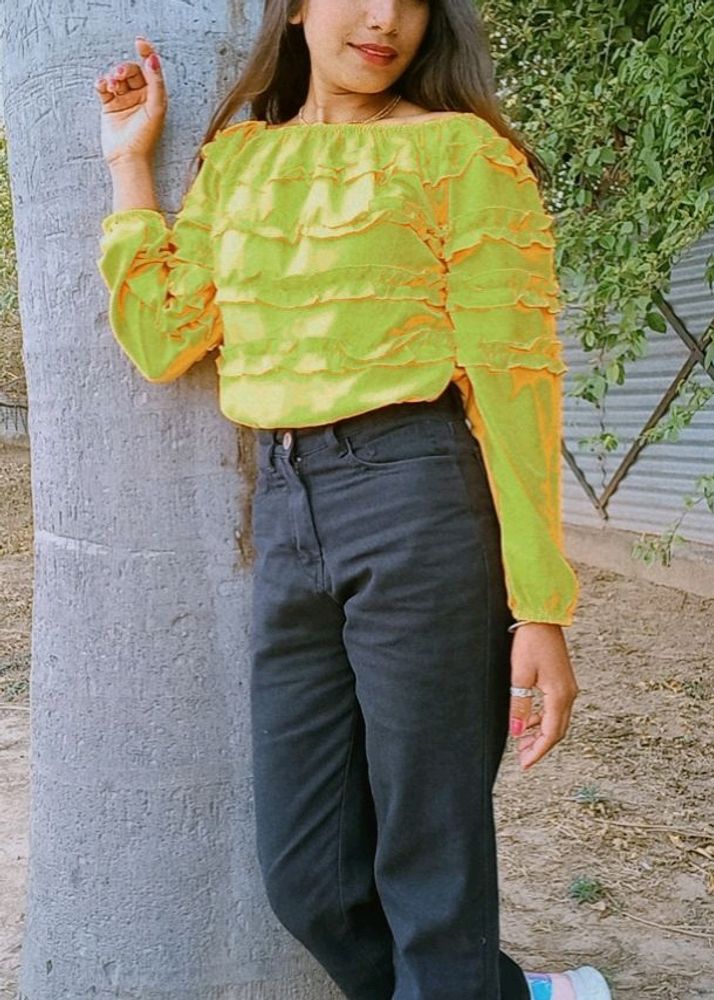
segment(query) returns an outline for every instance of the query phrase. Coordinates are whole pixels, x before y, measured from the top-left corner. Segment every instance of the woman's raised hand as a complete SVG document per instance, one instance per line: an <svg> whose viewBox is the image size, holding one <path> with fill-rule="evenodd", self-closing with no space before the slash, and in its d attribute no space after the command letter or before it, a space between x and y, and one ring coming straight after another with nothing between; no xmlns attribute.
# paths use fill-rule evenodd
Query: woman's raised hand
<svg viewBox="0 0 714 1000"><path fill-rule="evenodd" d="M102 104L101 127L101 143L104 159L110 164L123 160L150 160L161 133L168 106L168 99L159 59L151 43L138 35L134 43L143 63L129 62L118 64L108 73L96 80L95 87Z"/></svg>

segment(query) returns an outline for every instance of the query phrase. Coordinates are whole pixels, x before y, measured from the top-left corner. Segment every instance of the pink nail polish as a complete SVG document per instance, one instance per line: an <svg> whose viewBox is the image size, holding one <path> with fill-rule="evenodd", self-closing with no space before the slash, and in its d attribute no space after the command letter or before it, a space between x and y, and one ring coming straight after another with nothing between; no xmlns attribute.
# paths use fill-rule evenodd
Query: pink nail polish
<svg viewBox="0 0 714 1000"><path fill-rule="evenodd" d="M511 735L519 735L522 733L524 726L523 720L514 718L510 720L510 731Z"/></svg>
<svg viewBox="0 0 714 1000"><path fill-rule="evenodd" d="M152 70L158 70L160 65L158 56L154 53L151 53L147 60L148 64Z"/></svg>

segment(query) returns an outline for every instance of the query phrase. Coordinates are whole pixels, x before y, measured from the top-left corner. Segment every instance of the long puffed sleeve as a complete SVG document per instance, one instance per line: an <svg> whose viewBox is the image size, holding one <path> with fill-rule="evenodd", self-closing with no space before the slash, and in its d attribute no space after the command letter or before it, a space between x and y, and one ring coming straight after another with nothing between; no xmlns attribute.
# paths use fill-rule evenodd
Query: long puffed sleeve
<svg viewBox="0 0 714 1000"><path fill-rule="evenodd" d="M535 177L522 151L494 129L467 150L457 147L447 181L448 219L446 230L447 304L455 335L457 362L467 373L468 397L466 411L483 455L501 530L502 555L510 609L516 619L571 625L579 593L578 577L564 555L561 510L562 375L567 369L556 332L556 317L562 307L555 270L553 220L545 211Z"/></svg>
<svg viewBox="0 0 714 1000"><path fill-rule="evenodd" d="M145 378L152 382L165 383L176 379L223 340L222 318L215 297L211 226L219 206L221 173L215 160L221 147L219 134L201 147L202 164L177 213L173 227L169 227L158 209L126 209L113 212L102 220L101 256L96 264L109 290L109 323L119 344Z"/></svg>

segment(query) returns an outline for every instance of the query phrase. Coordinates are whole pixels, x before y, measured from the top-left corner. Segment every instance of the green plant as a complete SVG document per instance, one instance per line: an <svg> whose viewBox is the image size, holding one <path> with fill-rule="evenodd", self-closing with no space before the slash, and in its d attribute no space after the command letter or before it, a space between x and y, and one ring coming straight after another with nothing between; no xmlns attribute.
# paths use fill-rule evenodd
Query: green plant
<svg viewBox="0 0 714 1000"><path fill-rule="evenodd" d="M597 879L584 875L580 875L573 879L569 886L568 895L579 903L588 902L595 902L602 898L605 894L605 888Z"/></svg>
<svg viewBox="0 0 714 1000"><path fill-rule="evenodd" d="M591 805L606 801L608 798L597 791L597 786L593 785L584 785L578 787L574 792L572 797L576 802Z"/></svg>

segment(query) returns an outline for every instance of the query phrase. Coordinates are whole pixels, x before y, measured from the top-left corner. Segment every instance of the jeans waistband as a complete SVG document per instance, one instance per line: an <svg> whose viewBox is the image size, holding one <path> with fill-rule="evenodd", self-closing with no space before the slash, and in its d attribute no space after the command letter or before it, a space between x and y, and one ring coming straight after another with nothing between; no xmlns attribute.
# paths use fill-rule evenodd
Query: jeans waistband
<svg viewBox="0 0 714 1000"><path fill-rule="evenodd" d="M312 439L317 439L328 435L356 433L363 426L376 427L382 422L389 422L395 418L420 419L425 416L439 414L455 417L465 417L461 394L455 382L451 381L441 394L433 400L425 400L393 403L328 423L303 427L257 428L258 441L262 445L283 442L284 435L289 432L291 440L296 443L300 441L307 443Z"/></svg>

